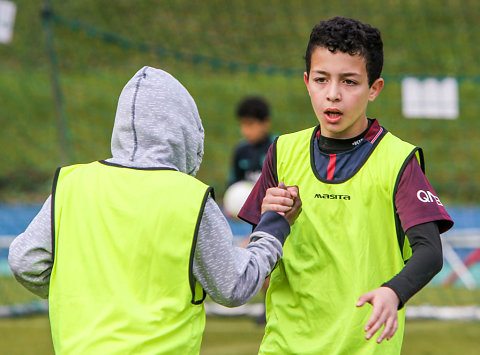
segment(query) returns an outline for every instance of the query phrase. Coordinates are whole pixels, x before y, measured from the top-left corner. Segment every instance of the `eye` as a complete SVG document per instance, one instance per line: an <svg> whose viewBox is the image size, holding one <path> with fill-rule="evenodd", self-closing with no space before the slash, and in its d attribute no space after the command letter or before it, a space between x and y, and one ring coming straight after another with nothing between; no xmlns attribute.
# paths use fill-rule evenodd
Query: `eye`
<svg viewBox="0 0 480 355"><path fill-rule="evenodd" d="M343 81L346 82L344 83L350 86L357 85L357 82L353 80L347 79Z"/></svg>
<svg viewBox="0 0 480 355"><path fill-rule="evenodd" d="M318 83L324 83L328 80L326 78L322 77L317 77L319 78L315 78L314 81Z"/></svg>

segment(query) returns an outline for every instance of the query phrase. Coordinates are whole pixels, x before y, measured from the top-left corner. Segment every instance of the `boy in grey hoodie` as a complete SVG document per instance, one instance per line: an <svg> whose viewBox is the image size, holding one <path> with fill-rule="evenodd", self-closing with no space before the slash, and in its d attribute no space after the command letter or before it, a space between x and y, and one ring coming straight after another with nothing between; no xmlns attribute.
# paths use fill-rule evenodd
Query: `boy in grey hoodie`
<svg viewBox="0 0 480 355"><path fill-rule="evenodd" d="M204 130L194 101L186 89L171 75L161 70L150 67L144 67L138 71L126 85L119 98L111 142L112 158L97 162L99 170L116 167L124 171L168 170L184 173L194 177L199 168L203 154ZM259 224L251 235L251 243L245 248L234 247L231 228L207 188L200 210L191 244L189 274L191 289L193 277L216 302L229 307L245 304L259 289L282 255L282 246L299 211L301 203L296 188L289 188L289 204L294 207L283 215L272 211L265 212ZM55 184L53 194L48 197L40 211L24 232L11 243L9 254L9 264L17 280L30 291L43 298L49 298L52 271L62 254L62 249L58 247L59 240L66 244L69 236L55 233L61 214L55 214ZM169 350L180 349L196 354L199 350L203 325L196 334L199 339L188 351L181 347L192 341L186 338L184 344L171 344ZM157 354L161 347L155 346L155 341L146 334L137 339L136 349L142 349L142 344L153 343L152 352ZM78 253L95 257L94 243L89 244L81 241ZM137 237L157 239L169 238L173 252L178 242L175 235L143 235ZM85 279L80 274L92 272L89 266L67 276L72 279ZM132 274L164 272L169 270L135 269L133 264ZM164 209L175 208L158 204L158 211L151 212L154 219ZM61 340L56 340L54 335L54 345L58 353L62 349ZM115 240L125 238L122 234L106 232ZM110 333L117 339L122 332L113 327ZM84 307L90 307L93 300L83 299ZM137 241L131 241L132 249L124 252L134 252ZM91 236L91 240L104 238L101 234L97 236ZM92 326L91 333L103 334ZM175 226L180 219L168 221ZM140 191L145 186L131 186ZM81 225L90 223L87 216ZM178 207L177 216L182 215L182 209ZM50 300L50 317L52 317L52 300ZM124 350L133 348L130 343L125 346ZM103 210L109 210L112 206L103 206ZM160 344L170 341L157 339ZM129 341L120 337L120 343ZM104 270L94 270L95 275ZM115 191L120 195L127 191ZM122 285L117 285L115 289L122 289ZM135 333L135 325L129 325ZM182 224L174 228L183 229ZM143 268L148 262L139 264ZM68 302L68 298L59 301Z"/></svg>

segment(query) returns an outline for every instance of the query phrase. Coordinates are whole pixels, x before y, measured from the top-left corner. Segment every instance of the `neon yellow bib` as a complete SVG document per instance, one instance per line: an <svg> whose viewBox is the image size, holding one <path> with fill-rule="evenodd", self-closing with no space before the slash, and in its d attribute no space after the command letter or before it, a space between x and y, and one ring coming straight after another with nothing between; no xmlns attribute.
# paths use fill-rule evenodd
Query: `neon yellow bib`
<svg viewBox="0 0 480 355"><path fill-rule="evenodd" d="M314 174L311 164L311 140L315 129L309 129L281 137L277 140L277 171L278 181L283 181L287 185L298 185L303 204L302 212L292 228L291 233L284 246L284 255L272 274L266 300L267 310L267 322L266 331L259 354L400 354L404 324L404 310L399 311L399 322L397 334L390 340L377 344L374 339L367 341L363 329L370 316L372 308L369 304L359 308L355 306L359 296L380 286L402 270L404 261L397 236L394 206L394 192L399 173L416 148L388 133L383 137L368 159L355 175L343 183L329 183L320 181ZM411 252L409 245L404 245L406 259Z"/></svg>
<svg viewBox="0 0 480 355"><path fill-rule="evenodd" d="M53 191L54 225L54 263L50 282L49 309L54 348L57 354L198 354L205 322L203 302L205 295L193 277L192 265L199 218L211 189L191 176L173 170L137 170L94 162L89 164L69 166L58 171Z"/></svg>

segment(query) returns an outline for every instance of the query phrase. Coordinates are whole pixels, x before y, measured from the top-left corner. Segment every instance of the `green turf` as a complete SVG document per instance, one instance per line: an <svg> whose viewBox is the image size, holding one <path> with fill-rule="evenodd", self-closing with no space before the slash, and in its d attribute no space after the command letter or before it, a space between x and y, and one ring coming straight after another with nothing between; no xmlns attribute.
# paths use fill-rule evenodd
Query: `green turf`
<svg viewBox="0 0 480 355"><path fill-rule="evenodd" d="M478 334L480 334L480 322L439 321L433 320L407 320L403 354L476 354L478 344ZM245 317L217 317L209 316L207 320L201 354L256 354L259 345L263 336L264 327L256 325L252 319ZM29 354L44 355L52 353L48 319L46 315L28 317L0 319L0 355L3 349L9 349L8 354ZM468 290L461 288L446 288L429 286L422 290L410 300L409 305L429 304L434 305L466 305L477 304L480 297L480 290ZM0 304L16 303L40 299L30 294L11 277L3 277L0 281ZM263 298L259 292L251 302L261 302Z"/></svg>
<svg viewBox="0 0 480 355"><path fill-rule="evenodd" d="M464 288L454 287L445 288L441 287L427 286L411 298L407 305L415 305L428 304L438 306L455 306L478 305L480 301L480 289L469 290Z"/></svg>
<svg viewBox="0 0 480 355"><path fill-rule="evenodd" d="M411 321L407 321L402 355L460 355L471 355L478 354L480 327L480 322ZM250 318L230 318L208 317L203 340L201 354L206 355L247 355L256 354L263 335L263 327L256 325ZM50 338L48 317L46 315L25 318L9 319L0 319L0 353L12 355L49 355L53 354L52 346Z"/></svg>
<svg viewBox="0 0 480 355"><path fill-rule="evenodd" d="M38 301L40 298L31 293L17 282L12 276L0 276L0 307L8 304L23 303L31 301Z"/></svg>
<svg viewBox="0 0 480 355"><path fill-rule="evenodd" d="M464 355L474 355L479 354L479 346L480 322L446 322L429 320L427 321L407 321L402 354L407 355Z"/></svg>
<svg viewBox="0 0 480 355"><path fill-rule="evenodd" d="M49 321L46 315L8 319L0 319L0 353L12 355L49 355L53 354L53 349L50 334Z"/></svg>
<svg viewBox="0 0 480 355"><path fill-rule="evenodd" d="M242 317L234 318L207 317L206 326L202 344L201 354L207 355L226 354L232 355L257 354L264 332L264 327L256 324L252 319Z"/></svg>

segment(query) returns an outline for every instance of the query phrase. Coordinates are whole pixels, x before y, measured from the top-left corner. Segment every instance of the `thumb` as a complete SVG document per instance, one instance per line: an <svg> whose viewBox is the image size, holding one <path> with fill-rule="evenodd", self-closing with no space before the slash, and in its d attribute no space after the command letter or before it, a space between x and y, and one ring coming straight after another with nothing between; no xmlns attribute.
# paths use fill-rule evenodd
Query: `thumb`
<svg viewBox="0 0 480 355"><path fill-rule="evenodd" d="M287 190L286 186L284 182L279 182L278 187L282 189Z"/></svg>
<svg viewBox="0 0 480 355"><path fill-rule="evenodd" d="M371 299L371 292L368 292L360 296L356 304L357 307L360 307L364 305L365 303L370 301Z"/></svg>

